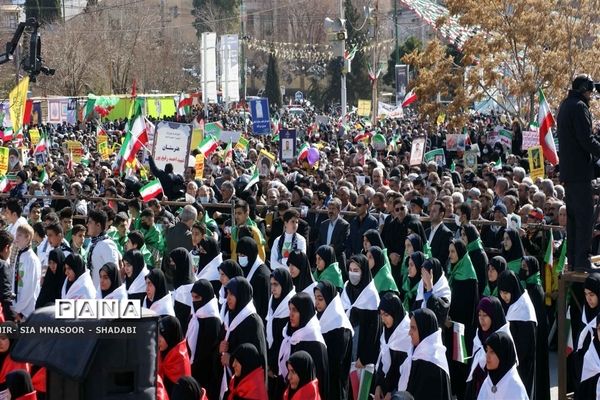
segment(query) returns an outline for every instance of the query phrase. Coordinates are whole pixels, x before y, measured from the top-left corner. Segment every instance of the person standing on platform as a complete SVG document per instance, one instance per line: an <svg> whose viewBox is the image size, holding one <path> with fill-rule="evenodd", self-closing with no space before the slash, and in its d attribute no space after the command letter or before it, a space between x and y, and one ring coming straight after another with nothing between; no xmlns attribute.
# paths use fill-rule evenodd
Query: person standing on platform
<svg viewBox="0 0 600 400"><path fill-rule="evenodd" d="M564 184L566 197L567 217L567 238L569 245L567 249L567 256L571 270L583 270L591 268L589 253L592 239L593 215L592 187L591 182L594 177L594 159L600 158L600 142L593 138L592 133L593 123L589 105L594 87L594 82L589 75L579 75L572 81L572 88L560 106L557 117L557 125L560 148L560 181Z"/></svg>

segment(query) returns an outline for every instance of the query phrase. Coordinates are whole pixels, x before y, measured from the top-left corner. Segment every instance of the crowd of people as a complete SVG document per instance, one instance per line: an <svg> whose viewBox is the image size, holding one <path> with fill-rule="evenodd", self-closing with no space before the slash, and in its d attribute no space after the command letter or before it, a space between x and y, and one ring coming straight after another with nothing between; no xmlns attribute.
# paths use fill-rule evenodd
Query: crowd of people
<svg viewBox="0 0 600 400"><path fill-rule="evenodd" d="M465 131L478 150L476 166L466 165L461 153L445 149L446 126L419 122L415 116L381 120L374 126L354 115L342 120L332 115L328 123L314 124L316 112L306 107L306 115L280 114L281 128L296 128L301 139L320 151L317 164L303 158L261 174L257 184L249 185L250 171L262 149L277 154L277 143L272 136L249 136L249 148L236 148L230 160L224 153L225 144L207 159L202 172L191 166L180 176L169 165L159 170L151 155L140 154L138 166L121 176L115 154L103 160L96 149L98 127L93 123L39 127L49 135L48 161L43 167L16 149L10 149L9 172L17 177L1 209L5 229L0 232L0 302L3 321L25 322L35 310L61 299L136 299L160 316L157 399L352 399L358 391L354 376L362 377L374 399L550 399L549 349L557 348L556 305L559 275L565 269L567 210L558 168L546 165L546 177L531 179L519 123L502 114L473 115ZM580 399L596 398L600 373L599 274L590 274L583 286L573 287L571 314L575 352L569 357L572 385ZM19 398L16 387L45 395L44 368L11 361L12 339L0 337L0 388ZM444 149L444 162L410 164L412 140L426 136L426 150ZM221 121L227 130L245 126L242 112L214 108L209 119ZM163 197L141 202L139 188L153 176L161 180ZM65 157L65 140L83 142L87 161L75 165ZM112 121L103 125L110 146L120 141L128 121ZM511 146L486 141L499 124L514 133ZM377 151L368 139L377 132L387 138L386 148ZM597 250L600 231L595 231L593 246Z"/></svg>

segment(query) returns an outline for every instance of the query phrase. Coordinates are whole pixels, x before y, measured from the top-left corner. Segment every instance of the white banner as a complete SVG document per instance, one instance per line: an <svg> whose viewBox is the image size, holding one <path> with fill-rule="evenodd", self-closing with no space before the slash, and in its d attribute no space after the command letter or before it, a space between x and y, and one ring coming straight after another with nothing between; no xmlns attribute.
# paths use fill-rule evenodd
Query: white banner
<svg viewBox="0 0 600 400"><path fill-rule="evenodd" d="M222 96L223 101L226 103L239 101L239 65L238 61L239 47L239 40L237 35L222 35L220 39L221 78Z"/></svg>
<svg viewBox="0 0 600 400"><path fill-rule="evenodd" d="M385 116L389 118L399 118L403 117L403 110L401 106L397 106L390 104L382 102L378 102L378 115L381 116Z"/></svg>
<svg viewBox="0 0 600 400"><path fill-rule="evenodd" d="M204 32L201 37L201 49L202 61L201 65L202 77L202 94L204 103L216 103L217 101L216 61L216 40L217 38L216 33Z"/></svg>
<svg viewBox="0 0 600 400"><path fill-rule="evenodd" d="M154 136L153 156L157 167L162 170L168 162L172 164L174 173L183 175L186 167L188 166L188 158L190 154L190 148L192 132L192 125L163 121L159 121L156 126L156 132Z"/></svg>

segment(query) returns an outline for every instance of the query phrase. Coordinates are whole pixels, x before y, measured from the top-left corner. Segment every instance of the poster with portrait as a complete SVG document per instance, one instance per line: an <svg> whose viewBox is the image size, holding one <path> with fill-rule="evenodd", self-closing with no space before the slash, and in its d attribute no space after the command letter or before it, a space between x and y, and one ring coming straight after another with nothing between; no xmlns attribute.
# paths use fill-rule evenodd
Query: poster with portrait
<svg viewBox="0 0 600 400"><path fill-rule="evenodd" d="M465 168L469 168L475 171L477 168L478 152L476 151L471 150L469 151L465 151L463 157L464 164Z"/></svg>
<svg viewBox="0 0 600 400"><path fill-rule="evenodd" d="M530 174L531 179L535 182L538 177L544 179L544 163L543 152L541 146L535 146L528 149L528 155Z"/></svg>
<svg viewBox="0 0 600 400"><path fill-rule="evenodd" d="M293 161L295 157L296 151L296 130L281 130L279 134L280 135L279 150L280 154L279 159L283 161Z"/></svg>
<svg viewBox="0 0 600 400"><path fill-rule="evenodd" d="M447 134L446 137L446 149L449 151L463 151L465 150L466 140L466 135L462 134Z"/></svg>
<svg viewBox="0 0 600 400"><path fill-rule="evenodd" d="M420 137L422 138L417 138L413 140L411 151L410 162L410 166L415 166L421 164L423 159L425 147L425 137Z"/></svg>

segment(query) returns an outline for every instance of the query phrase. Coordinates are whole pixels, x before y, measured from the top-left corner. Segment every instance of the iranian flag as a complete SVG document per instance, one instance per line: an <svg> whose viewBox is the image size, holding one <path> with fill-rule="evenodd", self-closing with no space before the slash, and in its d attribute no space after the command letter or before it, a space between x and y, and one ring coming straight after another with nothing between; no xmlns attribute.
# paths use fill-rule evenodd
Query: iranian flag
<svg viewBox="0 0 600 400"><path fill-rule="evenodd" d="M366 132L361 132L353 138L353 140L355 143L362 142L368 142L370 138L370 134Z"/></svg>
<svg viewBox="0 0 600 400"><path fill-rule="evenodd" d="M5 127L4 132L3 130L2 140L5 142L12 141L13 139L13 131L12 127Z"/></svg>
<svg viewBox="0 0 600 400"><path fill-rule="evenodd" d="M44 168L40 174L39 177L39 181L40 183L44 183L48 182L49 178L45 168Z"/></svg>
<svg viewBox="0 0 600 400"><path fill-rule="evenodd" d="M216 151L218 147L218 143L215 138L211 135L207 135L198 146L198 150L206 157L210 157L210 155Z"/></svg>
<svg viewBox="0 0 600 400"><path fill-rule="evenodd" d="M453 349L452 360L465 364L467 363L468 356L465 341L465 325L457 322L453 322Z"/></svg>
<svg viewBox="0 0 600 400"><path fill-rule="evenodd" d="M548 160L553 165L557 165L559 161L552 132L552 128L556 123L551 111L548 103L541 89L539 91L539 111L538 115L539 135L539 142L543 151L544 159Z"/></svg>
<svg viewBox="0 0 600 400"><path fill-rule="evenodd" d="M163 189L158 179L154 179L156 180L151 181L140 189L140 194L142 197L142 201L146 202L156 197L160 194L163 193Z"/></svg>
<svg viewBox="0 0 600 400"><path fill-rule="evenodd" d="M148 143L148 136L146 124L144 117L140 115L136 118L131 127L131 129L127 134L121 150L122 157L121 162L122 168L127 162L131 163L135 158L139 150Z"/></svg>
<svg viewBox="0 0 600 400"><path fill-rule="evenodd" d="M224 160L225 164L229 164L232 162L233 158L233 153L232 144L231 140L230 140L224 151L225 155Z"/></svg>
<svg viewBox="0 0 600 400"><path fill-rule="evenodd" d="M495 162L492 169L495 170L502 170L503 166L501 158L500 160L499 158L498 162Z"/></svg>
<svg viewBox="0 0 600 400"><path fill-rule="evenodd" d="M307 157L309 148L309 146L307 143L303 143L299 149L298 156L298 160L301 160Z"/></svg>
<svg viewBox="0 0 600 400"><path fill-rule="evenodd" d="M566 314L565 321L565 325L567 334L566 341L566 347L565 356L567 356L573 352L574 350L573 336L572 331L571 320L570 305L569 307Z"/></svg>
<svg viewBox="0 0 600 400"><path fill-rule="evenodd" d="M179 97L178 106L178 115L181 116L185 116L190 115L191 111L191 108L193 100L191 96L187 94L182 93Z"/></svg>
<svg viewBox="0 0 600 400"><path fill-rule="evenodd" d="M246 191L250 189L251 187L259 182L259 171L255 164L252 175L248 183L244 189L244 191Z"/></svg>
<svg viewBox="0 0 600 400"><path fill-rule="evenodd" d="M417 97L415 92L413 91L415 90L412 90L408 93L407 93L401 105L404 108L408 106L417 100Z"/></svg>
<svg viewBox="0 0 600 400"><path fill-rule="evenodd" d="M37 153L45 153L47 150L47 143L46 136L43 134L40 140L34 150L34 154Z"/></svg>
<svg viewBox="0 0 600 400"><path fill-rule="evenodd" d="M554 242L552 230L549 230L549 236L548 245L545 253L544 260L544 267L545 271L544 278L545 304L548 306L552 306L552 300L551 296L552 292L552 283L554 278L553 274L554 268L554 255L553 257Z"/></svg>

